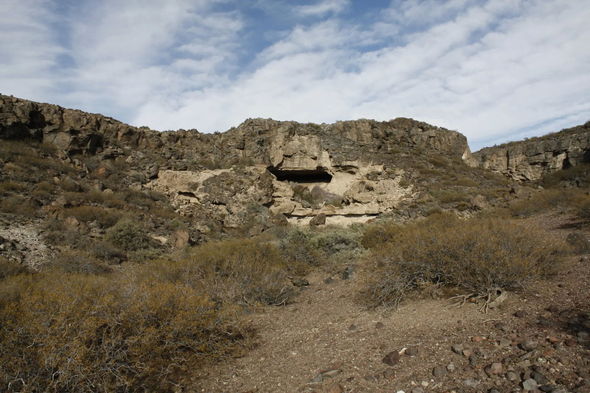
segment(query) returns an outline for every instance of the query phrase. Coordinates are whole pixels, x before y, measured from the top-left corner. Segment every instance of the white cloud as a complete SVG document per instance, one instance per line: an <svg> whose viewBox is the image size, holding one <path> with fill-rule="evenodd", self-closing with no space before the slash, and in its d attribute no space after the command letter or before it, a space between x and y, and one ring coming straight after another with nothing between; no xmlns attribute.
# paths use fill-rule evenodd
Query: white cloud
<svg viewBox="0 0 590 393"><path fill-rule="evenodd" d="M197 128L203 131L222 131L250 117L272 117L277 119L322 122L360 118L386 120L399 116L412 117L464 132L474 146L520 136L529 136L584 122L590 118L590 53L587 49L590 33L587 27L590 11L584 0L507 0L398 1L375 17L372 24L333 16L348 6L348 2L320 1L303 9L311 15L333 15L328 19L309 18L281 34L273 33L273 42L244 61L253 32L243 12L220 0L176 0L164 3L153 1L89 2L69 20L62 21L67 27L68 45L60 45L50 24L57 18L46 1L34 0L38 7L19 7L14 22L0 22L0 48L11 55L0 59L0 87L3 92L38 99L40 94L48 97L57 84L65 88L50 101L116 116L120 114L126 121L159 129ZM63 71L56 70L59 56L67 54L74 64ZM223 12L214 6L224 3ZM13 44L17 37L21 46Z"/></svg>
<svg viewBox="0 0 590 393"><path fill-rule="evenodd" d="M309 5L304 5L295 7L295 12L301 15L306 16L322 16L330 13L334 13L336 14L341 12L349 6L351 0L321 0L316 3Z"/></svg>

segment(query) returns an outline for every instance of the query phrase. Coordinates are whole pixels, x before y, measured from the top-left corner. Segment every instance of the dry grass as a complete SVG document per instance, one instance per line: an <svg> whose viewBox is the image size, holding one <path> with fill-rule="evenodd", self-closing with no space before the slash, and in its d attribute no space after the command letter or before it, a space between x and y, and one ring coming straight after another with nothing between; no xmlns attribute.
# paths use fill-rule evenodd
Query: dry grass
<svg viewBox="0 0 590 393"><path fill-rule="evenodd" d="M496 288L514 290L524 287L531 279L548 275L554 272L558 265L559 253L563 252L563 245L548 237L544 232L524 227L513 221L493 219L474 219L463 221L451 215L436 215L422 221L402 226L393 224L379 226L384 230L378 239L370 234L380 233L378 229L372 228L365 234L364 241L373 251L370 259L374 264L371 281L363 296L370 305L396 305L409 294L429 285L455 289L459 292L483 296Z"/></svg>
<svg viewBox="0 0 590 393"><path fill-rule="evenodd" d="M158 281L145 281L136 276L122 276L118 279L88 275L46 273L34 276L16 276L0 283L0 387L6 392L171 392L183 383L188 369L197 367L206 361L233 353L241 347L247 332L238 325L230 309L217 305L206 295L189 286Z"/></svg>
<svg viewBox="0 0 590 393"><path fill-rule="evenodd" d="M241 353L250 343L252 332L241 323L239 305L284 304L294 293L287 277L286 264L276 247L261 238L210 243L196 248L174 260L163 260L128 265L109 274L96 270L96 266L104 266L89 256L78 253L61 255L52 268L38 274L21 275L12 270L4 269L6 278L0 281L0 386L6 392L172 392L188 383L191 372L205 363Z"/></svg>

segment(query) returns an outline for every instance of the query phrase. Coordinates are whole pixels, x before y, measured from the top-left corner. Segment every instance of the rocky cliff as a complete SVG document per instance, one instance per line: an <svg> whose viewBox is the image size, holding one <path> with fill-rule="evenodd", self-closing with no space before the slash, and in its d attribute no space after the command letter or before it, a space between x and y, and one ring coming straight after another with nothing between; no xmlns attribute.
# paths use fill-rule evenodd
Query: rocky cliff
<svg viewBox="0 0 590 393"><path fill-rule="evenodd" d="M322 125L275 121L268 119L250 119L224 133L202 134L195 130L163 132L129 126L111 118L0 95L0 139L32 139L55 147L64 159L99 179L125 167L126 175L120 181L137 190L155 190L166 193L182 215L204 218L203 222L214 222L223 227L256 226L251 217L285 217L292 222L341 223L362 222L395 209L400 203L414 200L420 190L418 176L413 171L416 163L430 157L444 157L454 162L471 159L466 138L459 133L405 118L384 122L369 120L346 121ZM213 228L208 224L201 228L205 233Z"/></svg>
<svg viewBox="0 0 590 393"><path fill-rule="evenodd" d="M528 181L537 180L546 175L556 171L574 166L584 162L590 162L590 121L585 124L540 137L532 138L522 141L509 143L483 149L473 154L473 156L480 167L500 173L520 181Z"/></svg>

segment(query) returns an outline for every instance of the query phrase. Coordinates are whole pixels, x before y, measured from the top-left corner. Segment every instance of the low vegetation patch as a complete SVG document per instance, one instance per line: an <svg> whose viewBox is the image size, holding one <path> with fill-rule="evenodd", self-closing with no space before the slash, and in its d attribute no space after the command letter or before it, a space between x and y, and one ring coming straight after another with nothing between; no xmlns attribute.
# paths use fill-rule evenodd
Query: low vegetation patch
<svg viewBox="0 0 590 393"><path fill-rule="evenodd" d="M372 249L371 259L374 265L370 283L364 292L364 298L372 306L386 305L395 306L409 295L425 287L434 285L460 293L483 297L496 290L517 290L522 288L532 279L552 274L557 268L560 254L563 250L562 245L541 231L523 227L518 222L494 219L473 219L465 221L450 215L434 215L424 220L406 225L389 224L380 226L384 231L372 228L366 232L362 241ZM378 233L378 238L370 236Z"/></svg>

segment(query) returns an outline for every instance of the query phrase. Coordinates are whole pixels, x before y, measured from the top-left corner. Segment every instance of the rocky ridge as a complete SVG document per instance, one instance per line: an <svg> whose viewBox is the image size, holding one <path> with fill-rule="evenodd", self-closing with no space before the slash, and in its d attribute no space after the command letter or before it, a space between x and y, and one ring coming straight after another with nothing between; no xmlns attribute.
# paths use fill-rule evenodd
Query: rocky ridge
<svg viewBox="0 0 590 393"><path fill-rule="evenodd" d="M109 172L108 162L123 159L139 174L140 181L130 185L138 189L153 189L166 193L182 213L189 216L212 216L225 227L236 227L243 224L246 210L268 208L263 213L274 216L280 215L295 223L307 223L317 216L325 223L343 223L362 222L393 210L403 201L414 200L416 193L413 185L404 179L405 169L398 161L412 161L414 155L436 154L459 160L471 157L465 136L459 133L402 117L385 123L369 120L346 121L322 125L275 121L268 119L250 119L224 133L202 134L195 130L168 132L157 132L144 127L133 127L104 116L0 95L0 137L4 139L32 139L54 146L63 156L86 171ZM96 156L101 164L91 169L83 158Z"/></svg>
<svg viewBox="0 0 590 393"><path fill-rule="evenodd" d="M584 124L540 137L527 139L523 141L507 143L497 146L485 148L472 154L479 166L505 175L520 181L532 181L559 170L570 168L584 162L590 162L590 121Z"/></svg>

